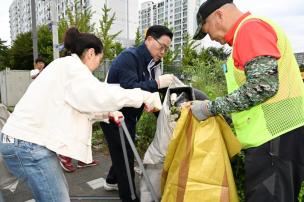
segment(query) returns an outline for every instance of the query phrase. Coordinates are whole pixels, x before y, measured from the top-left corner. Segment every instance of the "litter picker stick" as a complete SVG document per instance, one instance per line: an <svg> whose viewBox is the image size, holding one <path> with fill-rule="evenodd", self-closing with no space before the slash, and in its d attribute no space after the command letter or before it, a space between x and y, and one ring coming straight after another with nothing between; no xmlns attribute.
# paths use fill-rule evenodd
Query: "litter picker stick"
<svg viewBox="0 0 304 202"><path fill-rule="evenodd" d="M131 175L129 163L127 154L125 140L122 127L120 126L119 125L119 130L121 142L123 153L126 169L129 185L131 193L131 196L132 200L135 200L136 198L133 185Z"/></svg>
<svg viewBox="0 0 304 202"><path fill-rule="evenodd" d="M121 126L119 126L120 130L122 128L124 132L132 150L137 161L143 173L144 177L149 189L151 192L152 198L154 201L155 202L159 202L158 198L157 197L156 193L152 185L144 167L141 159L131 138L131 137L125 123L123 119L121 119ZM127 167L127 171L128 169L130 167ZM125 157L126 159L126 154ZM130 170L129 171L130 173Z"/></svg>

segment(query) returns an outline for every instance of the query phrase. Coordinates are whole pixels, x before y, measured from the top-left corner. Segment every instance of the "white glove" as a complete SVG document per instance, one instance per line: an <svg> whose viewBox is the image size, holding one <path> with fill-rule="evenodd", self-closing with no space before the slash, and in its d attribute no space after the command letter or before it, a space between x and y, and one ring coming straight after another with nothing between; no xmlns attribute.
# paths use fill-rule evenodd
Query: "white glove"
<svg viewBox="0 0 304 202"><path fill-rule="evenodd" d="M149 112L153 111L156 112L154 111L159 111L162 107L162 106L159 94L158 92L152 93L145 91L143 91L144 98L145 110Z"/></svg>
<svg viewBox="0 0 304 202"><path fill-rule="evenodd" d="M160 76L159 76L157 81L158 85L158 87L159 89L168 87L173 81L174 79L174 75L172 74L165 74Z"/></svg>

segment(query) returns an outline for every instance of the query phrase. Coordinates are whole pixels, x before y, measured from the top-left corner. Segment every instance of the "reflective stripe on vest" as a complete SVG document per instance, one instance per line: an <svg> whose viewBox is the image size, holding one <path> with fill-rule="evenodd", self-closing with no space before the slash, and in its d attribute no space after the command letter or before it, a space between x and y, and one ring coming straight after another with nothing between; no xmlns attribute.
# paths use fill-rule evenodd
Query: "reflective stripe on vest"
<svg viewBox="0 0 304 202"><path fill-rule="evenodd" d="M248 16L240 23L235 33L234 38L236 38L238 30L245 21L252 18L260 19L272 26L278 37L277 45L281 55L281 57L278 61L279 87L278 91L275 96L274 96L263 103L244 111L232 113L232 118L237 136L243 147L244 148L256 147L270 140L294 129L304 125L304 87L298 66L290 44L285 34L279 27L269 20L264 18L253 16ZM233 50L227 61L228 72L225 74L227 82L228 94L239 88L246 80L244 71L237 69L234 65L232 56Z"/></svg>

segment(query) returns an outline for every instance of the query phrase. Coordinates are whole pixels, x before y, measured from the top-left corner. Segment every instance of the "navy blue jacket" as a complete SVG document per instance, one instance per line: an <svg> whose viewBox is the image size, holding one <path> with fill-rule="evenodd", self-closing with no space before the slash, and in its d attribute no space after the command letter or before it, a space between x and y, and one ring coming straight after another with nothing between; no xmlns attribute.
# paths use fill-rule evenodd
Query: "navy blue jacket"
<svg viewBox="0 0 304 202"><path fill-rule="evenodd" d="M152 75L153 80L149 80L150 76L147 67L152 59L152 57L145 44L143 42L139 47L135 47L129 48L125 50L116 57L112 63L109 70L107 82L110 83L120 84L121 87L127 89L140 88L143 90L151 92L158 92L158 86L153 74ZM136 108L126 107L120 110L124 115L127 124L130 123L136 124L137 120L138 121L143 110L143 107L138 109Z"/></svg>

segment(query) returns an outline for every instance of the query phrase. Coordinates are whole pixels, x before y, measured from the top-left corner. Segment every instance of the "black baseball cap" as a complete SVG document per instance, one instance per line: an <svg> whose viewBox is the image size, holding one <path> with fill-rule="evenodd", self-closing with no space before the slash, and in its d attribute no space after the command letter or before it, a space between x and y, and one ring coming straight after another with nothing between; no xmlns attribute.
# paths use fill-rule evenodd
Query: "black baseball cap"
<svg viewBox="0 0 304 202"><path fill-rule="evenodd" d="M196 15L197 21L197 29L192 39L199 40L203 39L206 35L207 33L202 32L202 25L206 18L216 10L224 5L228 3L232 3L234 1L232 0L206 0L200 7L197 13L197 17Z"/></svg>

